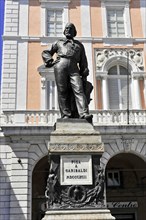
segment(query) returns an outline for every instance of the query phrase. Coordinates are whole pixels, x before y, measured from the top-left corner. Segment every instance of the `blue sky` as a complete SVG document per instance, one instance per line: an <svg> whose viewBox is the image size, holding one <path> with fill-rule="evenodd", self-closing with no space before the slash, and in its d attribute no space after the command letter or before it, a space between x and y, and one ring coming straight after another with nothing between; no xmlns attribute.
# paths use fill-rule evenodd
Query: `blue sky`
<svg viewBox="0 0 146 220"><path fill-rule="evenodd" d="M4 4L5 0L0 0L0 82L1 80L2 63L2 45L3 41L2 43L3 28L4 14Z"/></svg>

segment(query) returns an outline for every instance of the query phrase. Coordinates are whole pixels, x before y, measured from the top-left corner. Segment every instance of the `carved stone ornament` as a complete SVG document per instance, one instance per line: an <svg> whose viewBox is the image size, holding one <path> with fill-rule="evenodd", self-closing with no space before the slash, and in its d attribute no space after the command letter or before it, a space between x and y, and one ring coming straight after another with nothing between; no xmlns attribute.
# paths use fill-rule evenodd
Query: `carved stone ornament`
<svg viewBox="0 0 146 220"><path fill-rule="evenodd" d="M102 152L104 151L104 147L102 143L96 144L62 144L56 143L58 144L52 144L50 143L49 147L49 151L52 152L80 152L78 151L87 152Z"/></svg>
<svg viewBox="0 0 146 220"><path fill-rule="evenodd" d="M125 150L126 151L130 151L131 148L133 143L134 143L134 138L127 138L129 139L125 138L122 138L121 141Z"/></svg>
<svg viewBox="0 0 146 220"><path fill-rule="evenodd" d="M41 205L41 206L43 210L41 211L45 211L55 209L71 209L75 208L76 209L81 208L85 209L86 208L105 208L104 197L104 172L99 165L100 157L96 155L97 156L93 156L93 181L92 185L67 185L65 186L60 184L60 167L58 162L56 163L54 159L51 159L50 171L48 177L46 189L45 194L46 198L46 202Z"/></svg>
<svg viewBox="0 0 146 220"><path fill-rule="evenodd" d="M96 67L98 71L102 69L103 65L105 64L107 60L113 57L117 57L120 56L120 57L122 56L127 58L128 56L129 58L138 68L138 69L142 71L144 68L143 55L142 50L138 49L122 50L124 49L106 49L102 50L98 49L100 50L96 50Z"/></svg>
<svg viewBox="0 0 146 220"><path fill-rule="evenodd" d="M45 89L46 87L46 79L47 78L43 77L41 79L41 85L42 89Z"/></svg>

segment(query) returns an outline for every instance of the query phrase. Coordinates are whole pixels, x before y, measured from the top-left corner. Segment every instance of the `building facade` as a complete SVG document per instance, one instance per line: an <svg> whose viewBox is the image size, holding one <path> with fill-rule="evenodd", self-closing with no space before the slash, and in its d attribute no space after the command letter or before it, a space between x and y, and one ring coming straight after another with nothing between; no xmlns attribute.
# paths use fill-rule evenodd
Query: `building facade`
<svg viewBox="0 0 146 220"><path fill-rule="evenodd" d="M1 23L0 30L0 37L1 35L0 40L0 79L1 81L1 77L2 65L2 50L3 42L2 38L3 32L4 16L4 1L2 0L0 3L0 25Z"/></svg>
<svg viewBox="0 0 146 220"><path fill-rule="evenodd" d="M3 43L1 105L0 156L0 219L5 220L40 220L44 214L41 206L44 196L48 171L48 150L50 134L59 115L56 86L52 67L46 71L42 66L41 52L49 47L54 42L63 37L63 30L67 22L73 22L78 30L76 38L82 42L85 48L90 72L88 78L94 87L90 109L93 116L94 129L100 132L105 149L101 159L101 166L105 169L106 181L106 195L108 207L117 220L146 220L145 206L146 202L146 0L140 0L18 0L5 0L5 9Z"/></svg>

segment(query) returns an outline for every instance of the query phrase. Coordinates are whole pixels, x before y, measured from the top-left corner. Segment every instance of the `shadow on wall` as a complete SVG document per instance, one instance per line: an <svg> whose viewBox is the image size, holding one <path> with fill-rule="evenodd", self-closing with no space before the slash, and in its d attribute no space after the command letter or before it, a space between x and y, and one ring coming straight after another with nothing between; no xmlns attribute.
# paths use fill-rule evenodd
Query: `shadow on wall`
<svg viewBox="0 0 146 220"><path fill-rule="evenodd" d="M26 220L27 220L27 216L24 213L24 211L26 211L21 209L21 205L19 199L21 199L21 203L23 195L20 195L20 191L19 186L22 183L18 182L18 176L16 182L12 176L12 180L11 178L11 159L7 158L8 153L1 153L0 156L1 157L0 162L0 219L3 220L10 220L10 215L12 219L12 215L14 216L13 219ZM15 191L14 192L13 187L15 187ZM5 158L4 156L5 154ZM17 195L16 193L17 191Z"/></svg>

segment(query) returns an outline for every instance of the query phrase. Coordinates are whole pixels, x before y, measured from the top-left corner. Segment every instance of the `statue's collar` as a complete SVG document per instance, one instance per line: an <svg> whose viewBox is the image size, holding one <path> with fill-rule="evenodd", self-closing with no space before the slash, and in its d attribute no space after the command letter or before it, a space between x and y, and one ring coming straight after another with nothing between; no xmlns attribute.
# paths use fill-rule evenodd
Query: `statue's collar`
<svg viewBox="0 0 146 220"><path fill-rule="evenodd" d="M74 39L67 39L64 41L64 45L68 43L69 41L73 46L74 44Z"/></svg>

